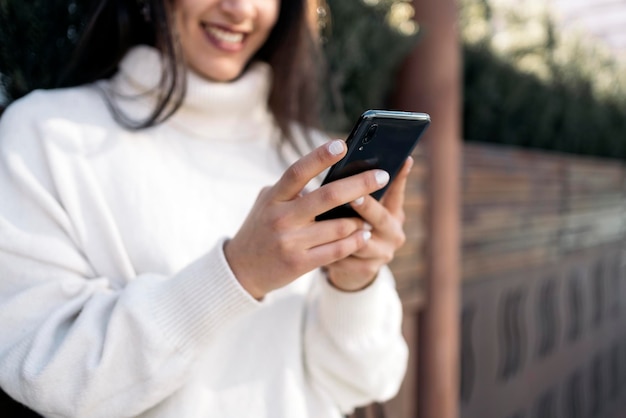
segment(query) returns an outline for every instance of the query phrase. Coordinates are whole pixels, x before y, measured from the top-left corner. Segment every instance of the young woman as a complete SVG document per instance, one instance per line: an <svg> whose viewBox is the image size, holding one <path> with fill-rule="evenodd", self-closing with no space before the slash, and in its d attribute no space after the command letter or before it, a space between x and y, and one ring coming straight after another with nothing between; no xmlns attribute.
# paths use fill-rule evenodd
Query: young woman
<svg viewBox="0 0 626 418"><path fill-rule="evenodd" d="M368 195L388 183L386 172L373 170L316 189L309 184L346 153L343 141L329 141L298 158L295 152L317 135L310 129L311 55L314 45L306 26L306 0L108 0L100 3L68 78L81 85L32 93L8 107L0 122L0 387L12 397L45 416L82 417L339 417L360 405L388 399L397 392L406 367L407 349L400 332L401 306L387 264L403 241L403 196L410 160L379 203ZM315 216L342 203L350 203L363 218L315 221Z"/></svg>

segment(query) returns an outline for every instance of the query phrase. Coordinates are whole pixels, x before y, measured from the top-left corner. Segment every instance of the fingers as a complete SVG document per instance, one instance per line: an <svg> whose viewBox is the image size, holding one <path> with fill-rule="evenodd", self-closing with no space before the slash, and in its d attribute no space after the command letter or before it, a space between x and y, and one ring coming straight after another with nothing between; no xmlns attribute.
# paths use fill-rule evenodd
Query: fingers
<svg viewBox="0 0 626 418"><path fill-rule="evenodd" d="M311 261L318 265L327 265L343 259L358 251L365 246L371 238L372 233L368 230L359 229L345 238L329 243L318 246L310 249L308 253Z"/></svg>
<svg viewBox="0 0 626 418"><path fill-rule="evenodd" d="M387 185L389 178L389 174L382 170L369 170L369 171L331 182L308 194L302 197L297 204L299 213L307 217L313 217L339 206L350 202L362 196L366 196Z"/></svg>
<svg viewBox="0 0 626 418"><path fill-rule="evenodd" d="M399 243L395 243L391 240L387 240L381 239L377 233L366 243L368 244L351 254L350 258L355 262L357 261L361 261L378 264L378 267L387 264L391 262L398 247L395 246Z"/></svg>
<svg viewBox="0 0 626 418"><path fill-rule="evenodd" d="M401 208L399 214L393 215L387 209L387 208L370 196L365 197L352 202L351 206L366 222L372 226L376 236L388 242L396 249L402 246L406 239L403 229L404 217L404 212Z"/></svg>
<svg viewBox="0 0 626 418"><path fill-rule="evenodd" d="M382 200L383 204L392 215L396 217L403 217L403 209L406 187L409 174L414 162L412 157L408 157L399 173L387 190Z"/></svg>
<svg viewBox="0 0 626 418"><path fill-rule="evenodd" d="M387 209L387 208L371 196L363 196L351 202L352 208L369 224L376 230L381 233L385 233L392 228L397 221Z"/></svg>
<svg viewBox="0 0 626 418"><path fill-rule="evenodd" d="M370 230L371 226L365 224L362 219L354 218L342 218L325 221L327 222L316 222L312 223L306 227L299 230L295 239L302 237L303 242L305 239L310 249L315 247L350 237L353 233L367 229Z"/></svg>
<svg viewBox="0 0 626 418"><path fill-rule="evenodd" d="M395 233L399 226L403 224L405 216L403 207L406 187L408 176L413 163L413 158L409 157L396 177L393 182L389 187L383 199L379 202L370 196L364 195L352 201L351 204L354 210L376 229L386 235Z"/></svg>
<svg viewBox="0 0 626 418"><path fill-rule="evenodd" d="M362 194L351 202L352 208L368 223L372 229L372 234L364 244L344 258L337 259L335 263L326 266L329 279L337 288L345 290L358 290L363 288L374 280L382 266L389 263L393 258L397 249L404 245L406 238L403 228L404 216L403 204L407 180L413 161L410 157L406 162L389 188L383 200L379 202L368 194Z"/></svg>
<svg viewBox="0 0 626 418"><path fill-rule="evenodd" d="M333 140L319 147L297 161L288 168L273 188L274 198L279 201L288 201L299 195L309 181L321 173L333 164L337 162L345 155L346 149L344 141L340 140Z"/></svg>

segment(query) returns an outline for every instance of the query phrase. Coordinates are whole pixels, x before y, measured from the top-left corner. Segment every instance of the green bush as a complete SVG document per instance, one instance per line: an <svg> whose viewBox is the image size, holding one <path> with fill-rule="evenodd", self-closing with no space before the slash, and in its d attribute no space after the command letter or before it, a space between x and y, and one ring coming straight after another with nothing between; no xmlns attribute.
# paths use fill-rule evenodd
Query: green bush
<svg viewBox="0 0 626 418"><path fill-rule="evenodd" d="M582 34L557 30L555 21L543 2L528 2L523 9L514 3L492 2L488 0L461 0L461 25L464 43L464 139L474 141L483 141L579 154L621 158L626 157L626 70L609 51Z"/></svg>
<svg viewBox="0 0 626 418"><path fill-rule="evenodd" d="M407 12L408 3L396 0L387 0L369 1L367 5L362 1L328 0L332 22L329 29L322 31L324 38L324 50L328 67L328 84L326 88L328 98L324 120L328 128L335 131L347 131L362 112L367 109L387 107L387 101L398 67L414 46L418 37L415 28L403 29L402 25L407 23L412 7ZM394 20L393 12L398 6L404 8Z"/></svg>
<svg viewBox="0 0 626 418"><path fill-rule="evenodd" d="M612 97L598 98L593 92L589 83L569 83L564 80L547 83L535 75L523 72L510 63L503 60L483 46L465 44L464 49L464 73L465 85L463 109L464 127L464 136L467 140L499 143L532 148L553 150L577 154L622 158L626 158L626 109L624 102Z"/></svg>

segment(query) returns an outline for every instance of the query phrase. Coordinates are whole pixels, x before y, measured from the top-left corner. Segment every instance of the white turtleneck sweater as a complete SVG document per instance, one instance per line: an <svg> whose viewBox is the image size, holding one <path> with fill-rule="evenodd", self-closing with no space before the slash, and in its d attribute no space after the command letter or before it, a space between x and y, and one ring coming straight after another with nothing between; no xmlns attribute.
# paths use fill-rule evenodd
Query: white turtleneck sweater
<svg viewBox="0 0 626 418"><path fill-rule="evenodd" d="M285 168L276 152L277 130L266 105L271 69L259 62L235 82L220 84L188 74L188 93L183 105L171 119L156 127L132 133L115 124L100 92L94 86L35 92L11 105L0 121L0 386L11 396L47 417L205 417L314 418L337 417L371 401L388 399L396 393L406 368L407 349L400 332L401 307L389 269L383 269L376 281L363 291L348 294L332 288L317 270L257 302L239 285L222 252L223 241L236 233L262 186L274 184ZM144 92L159 80L159 58L155 50L138 46L124 59L119 73L109 84L123 96ZM141 99L126 100L122 107L132 115L146 114L153 97L144 94Z"/></svg>

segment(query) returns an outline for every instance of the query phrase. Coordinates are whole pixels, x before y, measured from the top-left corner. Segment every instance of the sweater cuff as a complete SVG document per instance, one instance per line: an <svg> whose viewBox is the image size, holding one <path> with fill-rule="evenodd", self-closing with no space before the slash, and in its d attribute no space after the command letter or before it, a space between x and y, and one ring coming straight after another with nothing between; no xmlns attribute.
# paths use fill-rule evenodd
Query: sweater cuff
<svg viewBox="0 0 626 418"><path fill-rule="evenodd" d="M385 328L389 321L390 298L399 300L396 293L392 274L387 267L383 267L374 281L364 289L356 292L346 292L333 287L324 276L320 281L320 290L318 306L320 318L326 328L334 335L358 339L372 335L372 333Z"/></svg>
<svg viewBox="0 0 626 418"><path fill-rule="evenodd" d="M235 319L262 306L262 302L258 302L242 287L230 268L223 253L225 239L221 239L213 249L185 268L178 274L156 287L153 294L155 320L166 337L170 338L181 351L186 351L196 344L202 344L219 330Z"/></svg>

